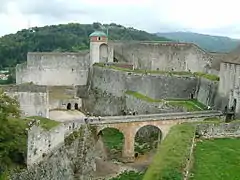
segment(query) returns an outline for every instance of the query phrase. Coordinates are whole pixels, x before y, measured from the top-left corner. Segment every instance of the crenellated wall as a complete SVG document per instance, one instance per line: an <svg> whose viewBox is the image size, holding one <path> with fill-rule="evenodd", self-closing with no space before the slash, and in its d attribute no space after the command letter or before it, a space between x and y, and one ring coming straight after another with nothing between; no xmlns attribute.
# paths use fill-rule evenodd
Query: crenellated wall
<svg viewBox="0 0 240 180"><path fill-rule="evenodd" d="M37 85L62 86L61 85L69 86L70 85L86 85L88 76L89 63L89 52L85 51L77 53L59 53L55 52L43 53L34 52L28 53L27 58L27 64L16 65L16 84L20 84L28 82L31 82Z"/></svg>

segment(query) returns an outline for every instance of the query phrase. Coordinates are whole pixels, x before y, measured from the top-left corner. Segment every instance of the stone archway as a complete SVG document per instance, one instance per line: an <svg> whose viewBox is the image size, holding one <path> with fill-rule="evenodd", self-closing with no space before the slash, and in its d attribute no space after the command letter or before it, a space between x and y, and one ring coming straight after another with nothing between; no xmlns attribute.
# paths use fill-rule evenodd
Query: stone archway
<svg viewBox="0 0 240 180"><path fill-rule="evenodd" d="M135 135L134 142L134 146L135 158L139 155L141 155L149 152L156 149L161 141L162 137L162 132L160 128L156 126L152 125L145 125L138 129Z"/></svg>
<svg viewBox="0 0 240 180"><path fill-rule="evenodd" d="M99 49L100 55L99 53L100 57L100 62L108 62L108 45L104 43L105 44L101 44L99 48Z"/></svg>
<svg viewBox="0 0 240 180"><path fill-rule="evenodd" d="M116 128L112 127L107 127L100 130L97 135L98 137L98 141L101 141L104 145L104 151L108 154L108 158L111 159L119 159L119 161L122 157L122 155L124 147L125 140L123 132L122 132Z"/></svg>
<svg viewBox="0 0 240 180"><path fill-rule="evenodd" d="M67 106L67 110L71 110L71 103L68 103Z"/></svg>
<svg viewBox="0 0 240 180"><path fill-rule="evenodd" d="M78 104L79 103L75 103L74 105L74 109L77 110L79 109Z"/></svg>

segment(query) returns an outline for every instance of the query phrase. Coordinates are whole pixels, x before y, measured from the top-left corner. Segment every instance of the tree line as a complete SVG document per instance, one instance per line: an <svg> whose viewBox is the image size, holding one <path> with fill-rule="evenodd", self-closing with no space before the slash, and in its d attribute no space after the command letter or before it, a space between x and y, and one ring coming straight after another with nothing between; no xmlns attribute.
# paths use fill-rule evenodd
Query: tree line
<svg viewBox="0 0 240 180"><path fill-rule="evenodd" d="M58 51L63 52L67 51L71 52L75 52L89 48L89 35L95 30L104 30L104 28L108 28L109 38L111 40L120 40L159 41L168 41L169 39L165 38L139 30L132 28L127 28L123 26L114 23L108 24L95 23L91 24L86 24L71 23L67 24L54 25L41 27L35 27L28 29L24 29L13 34L6 35L0 38L0 69L14 67L18 64L26 61L27 52L45 52Z"/></svg>

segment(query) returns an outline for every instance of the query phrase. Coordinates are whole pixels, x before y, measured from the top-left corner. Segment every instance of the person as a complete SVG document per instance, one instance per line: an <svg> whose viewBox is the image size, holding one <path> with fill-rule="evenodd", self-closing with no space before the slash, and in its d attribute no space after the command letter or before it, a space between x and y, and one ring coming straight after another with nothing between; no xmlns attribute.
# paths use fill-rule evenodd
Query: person
<svg viewBox="0 0 240 180"><path fill-rule="evenodd" d="M206 108L209 110L212 108L209 106Z"/></svg>
<svg viewBox="0 0 240 180"><path fill-rule="evenodd" d="M101 117L99 115L98 118L99 122L101 119Z"/></svg>

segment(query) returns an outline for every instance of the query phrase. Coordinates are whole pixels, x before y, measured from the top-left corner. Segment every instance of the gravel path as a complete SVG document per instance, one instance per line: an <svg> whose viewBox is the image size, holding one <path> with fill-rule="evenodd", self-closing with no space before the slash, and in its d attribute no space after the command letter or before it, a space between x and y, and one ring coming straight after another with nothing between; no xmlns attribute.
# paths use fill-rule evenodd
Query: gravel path
<svg viewBox="0 0 240 180"><path fill-rule="evenodd" d="M49 118L57 121L62 122L63 122L75 120L79 119L83 117L85 117L85 115L81 112L76 110L66 111L60 111L54 110L56 111L50 111L49 117L51 117Z"/></svg>

